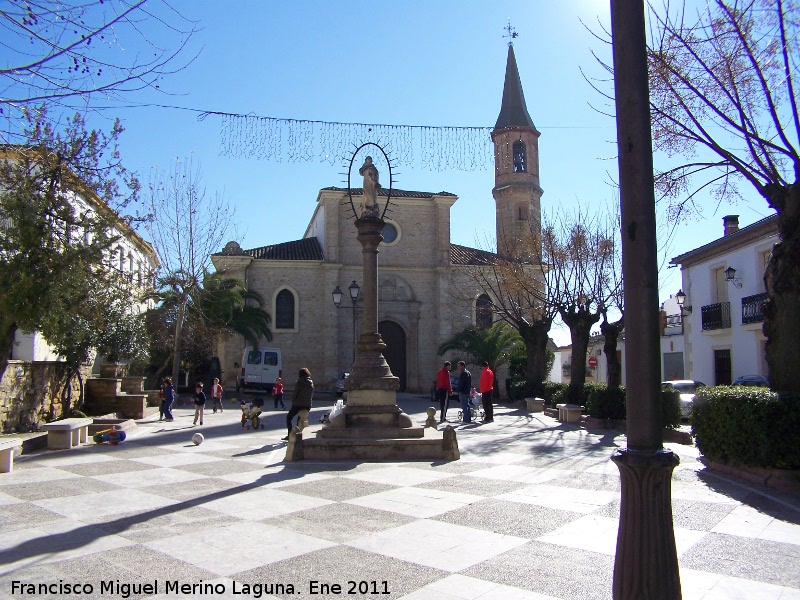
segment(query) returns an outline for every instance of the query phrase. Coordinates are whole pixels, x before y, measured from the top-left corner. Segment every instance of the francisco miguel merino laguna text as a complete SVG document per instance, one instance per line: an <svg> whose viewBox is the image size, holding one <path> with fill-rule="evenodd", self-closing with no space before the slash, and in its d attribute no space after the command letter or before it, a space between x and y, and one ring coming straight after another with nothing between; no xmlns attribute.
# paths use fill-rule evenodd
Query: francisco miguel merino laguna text
<svg viewBox="0 0 800 600"><path fill-rule="evenodd" d="M72 582L61 579L56 583L27 583L23 581L11 580L11 593L23 596L57 595L62 596L74 595L84 597L90 596L96 592L100 595L128 598L132 595L152 595L160 593L182 595L222 595L227 593L226 583L213 583L201 581L190 583L183 583L177 580L167 581L137 582L133 583L116 580L109 580L92 583L88 582ZM295 586L290 583L240 583L233 580L231 593L235 595L240 594L259 598L265 594L295 594Z"/></svg>

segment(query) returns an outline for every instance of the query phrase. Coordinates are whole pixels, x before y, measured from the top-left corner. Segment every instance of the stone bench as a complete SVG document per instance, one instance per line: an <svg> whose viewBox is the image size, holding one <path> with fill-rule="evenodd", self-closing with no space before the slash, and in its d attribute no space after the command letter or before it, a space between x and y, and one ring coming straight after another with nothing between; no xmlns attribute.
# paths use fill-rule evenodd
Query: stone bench
<svg viewBox="0 0 800 600"><path fill-rule="evenodd" d="M70 449L88 441L88 427L93 423L93 419L89 418L68 418L44 424L42 427L48 433L48 448L53 449Z"/></svg>
<svg viewBox="0 0 800 600"><path fill-rule="evenodd" d="M585 410L585 407L572 404L557 404L556 407L558 410L558 420L562 422L573 423L579 421L583 411Z"/></svg>
<svg viewBox="0 0 800 600"><path fill-rule="evenodd" d="M22 440L17 438L11 438L7 439L0 439L0 473L7 473L13 471L13 463L15 450L22 447Z"/></svg>
<svg viewBox="0 0 800 600"><path fill-rule="evenodd" d="M525 398L526 407L528 412L538 413L539 412L543 412L544 408L545 400L541 398Z"/></svg>

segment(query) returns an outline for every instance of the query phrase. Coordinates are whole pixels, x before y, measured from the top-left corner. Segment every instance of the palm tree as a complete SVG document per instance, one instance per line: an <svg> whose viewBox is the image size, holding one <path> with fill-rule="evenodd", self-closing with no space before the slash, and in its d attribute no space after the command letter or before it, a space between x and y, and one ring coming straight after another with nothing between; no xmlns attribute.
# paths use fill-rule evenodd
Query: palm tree
<svg viewBox="0 0 800 600"><path fill-rule="evenodd" d="M264 309L264 300L258 292L248 290L245 283L239 279L227 277L223 272L205 273L202 288L198 288L192 299L191 310L197 314L210 329L242 335L252 346L258 346L260 338L264 338L268 341L272 340L271 328L271 317Z"/></svg>
<svg viewBox="0 0 800 600"><path fill-rule="evenodd" d="M488 362L490 367L495 374L494 388L495 395L499 395L497 372L499 368L508 363L513 352L522 344L522 340L518 332L503 322L497 322L490 328L478 328L471 326L456 334L448 340L441 344L438 350L439 355L454 351L460 351L466 354L465 362L477 366L484 361Z"/></svg>

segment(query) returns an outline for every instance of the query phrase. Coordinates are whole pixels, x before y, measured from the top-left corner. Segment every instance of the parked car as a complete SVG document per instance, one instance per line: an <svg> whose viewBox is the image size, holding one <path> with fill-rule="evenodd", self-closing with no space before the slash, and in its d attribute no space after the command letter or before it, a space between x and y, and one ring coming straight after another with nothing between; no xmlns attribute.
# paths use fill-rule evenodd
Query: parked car
<svg viewBox="0 0 800 600"><path fill-rule="evenodd" d="M341 372L334 385L334 390L336 397L343 397L345 393L345 379L349 376L349 372Z"/></svg>
<svg viewBox="0 0 800 600"><path fill-rule="evenodd" d="M742 376L737 378L733 381L732 385L737 385L755 387L769 387L770 383L768 378L758 375L749 375L747 376Z"/></svg>
<svg viewBox="0 0 800 600"><path fill-rule="evenodd" d="M691 380L674 380L662 382L662 389L673 389L679 392L680 398L682 417L688 418L691 405L695 397L696 392L698 388L707 386L703 382Z"/></svg>

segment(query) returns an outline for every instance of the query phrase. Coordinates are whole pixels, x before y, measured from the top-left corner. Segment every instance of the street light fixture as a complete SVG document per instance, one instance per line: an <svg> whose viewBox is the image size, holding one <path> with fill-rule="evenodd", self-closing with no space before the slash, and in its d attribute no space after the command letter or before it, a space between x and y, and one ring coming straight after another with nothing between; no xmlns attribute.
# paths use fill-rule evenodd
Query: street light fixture
<svg viewBox="0 0 800 600"><path fill-rule="evenodd" d="M356 340L356 308L360 291L360 287L354 279L348 288L348 291L352 302L353 324L353 349L352 353L353 359L353 363L355 362ZM332 293L332 298L336 308L340 308L344 294L338 284Z"/></svg>
<svg viewBox="0 0 800 600"><path fill-rule="evenodd" d="M734 286L740 289L742 288L741 280L735 277L736 272L735 268L729 266L725 271L726 281L733 283Z"/></svg>
<svg viewBox="0 0 800 600"><path fill-rule="evenodd" d="M680 311L684 310L690 313L692 312L692 306L684 306L686 299L686 295L681 289L675 296Z"/></svg>

